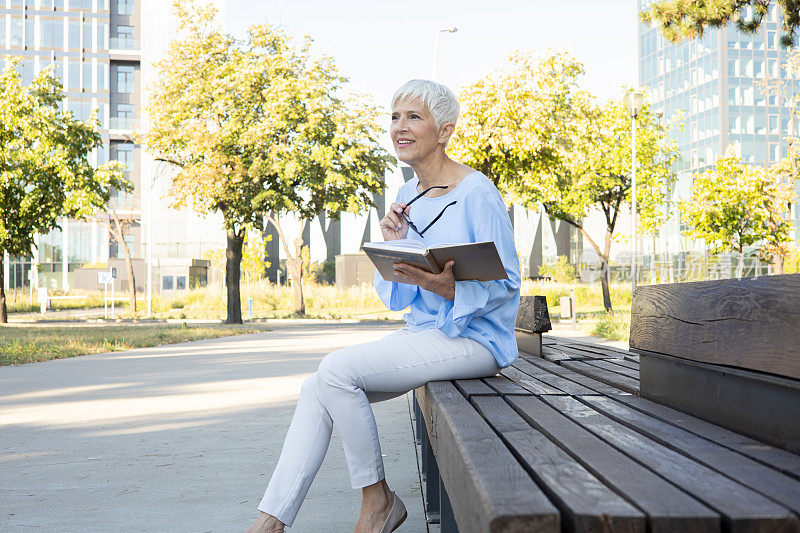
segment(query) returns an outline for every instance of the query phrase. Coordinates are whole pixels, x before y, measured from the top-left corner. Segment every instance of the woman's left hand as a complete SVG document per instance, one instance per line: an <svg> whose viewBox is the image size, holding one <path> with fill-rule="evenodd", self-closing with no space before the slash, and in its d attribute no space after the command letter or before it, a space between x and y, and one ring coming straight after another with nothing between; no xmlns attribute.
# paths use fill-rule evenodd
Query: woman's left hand
<svg viewBox="0 0 800 533"><path fill-rule="evenodd" d="M441 296L446 299L453 301L455 297L455 282L452 270L455 261L451 260L444 265L442 273L438 274L433 274L417 267L404 263L398 263L394 264L394 270L395 274L422 288Z"/></svg>

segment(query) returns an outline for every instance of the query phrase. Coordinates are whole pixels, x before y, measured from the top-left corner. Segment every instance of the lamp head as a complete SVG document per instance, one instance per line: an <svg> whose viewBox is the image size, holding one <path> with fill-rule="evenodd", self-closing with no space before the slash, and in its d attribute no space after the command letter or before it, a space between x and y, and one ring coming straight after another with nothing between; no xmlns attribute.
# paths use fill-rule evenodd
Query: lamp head
<svg viewBox="0 0 800 533"><path fill-rule="evenodd" d="M629 90L624 97L624 103L627 110L632 118L636 118L643 107L645 94L640 90Z"/></svg>

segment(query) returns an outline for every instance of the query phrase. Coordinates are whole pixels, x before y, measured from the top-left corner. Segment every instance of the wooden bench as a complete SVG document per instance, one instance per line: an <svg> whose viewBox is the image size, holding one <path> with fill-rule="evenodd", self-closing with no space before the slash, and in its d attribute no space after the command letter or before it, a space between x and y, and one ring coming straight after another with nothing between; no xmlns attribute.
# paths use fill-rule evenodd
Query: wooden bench
<svg viewBox="0 0 800 533"><path fill-rule="evenodd" d="M441 523L441 532L534 531L703 531L800 531L800 456L639 396L639 355L632 352L542 336L540 356L520 350L520 359L493 378L430 383L415 391L416 430L421 450L428 520ZM534 336L535 323L518 328L518 346L537 346L537 339L520 339L520 333Z"/></svg>

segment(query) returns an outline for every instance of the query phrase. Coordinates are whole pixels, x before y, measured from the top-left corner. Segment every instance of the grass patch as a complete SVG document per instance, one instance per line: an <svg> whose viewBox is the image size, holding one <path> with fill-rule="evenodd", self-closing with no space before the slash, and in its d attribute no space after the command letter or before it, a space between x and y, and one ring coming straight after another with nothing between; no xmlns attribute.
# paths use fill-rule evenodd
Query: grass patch
<svg viewBox="0 0 800 533"><path fill-rule="evenodd" d="M629 338L631 313L629 311L614 311L603 313L594 323L591 330L592 334L609 340L622 341L627 341Z"/></svg>
<svg viewBox="0 0 800 533"><path fill-rule="evenodd" d="M119 325L76 327L20 327L8 326L0 328L0 366L33 362L97 353L104 353L204 339L252 333L266 329L250 326L199 326L150 324L137 326Z"/></svg>

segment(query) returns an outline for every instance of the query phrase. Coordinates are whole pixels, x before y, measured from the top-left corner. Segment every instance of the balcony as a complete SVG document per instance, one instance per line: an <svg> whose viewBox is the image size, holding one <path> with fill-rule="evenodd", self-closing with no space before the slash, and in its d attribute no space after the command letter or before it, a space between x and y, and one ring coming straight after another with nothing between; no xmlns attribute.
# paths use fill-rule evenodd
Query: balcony
<svg viewBox="0 0 800 533"><path fill-rule="evenodd" d="M110 117L109 130L134 130L138 125L138 121L134 118L130 117Z"/></svg>
<svg viewBox="0 0 800 533"><path fill-rule="evenodd" d="M140 41L136 39L124 38L115 38L111 37L110 40L110 44L109 48L112 50L127 50L132 51L140 49Z"/></svg>
<svg viewBox="0 0 800 533"><path fill-rule="evenodd" d="M140 45L140 41L136 39L115 37L117 38L109 38L109 49L110 59L113 61L140 61L141 56Z"/></svg>

